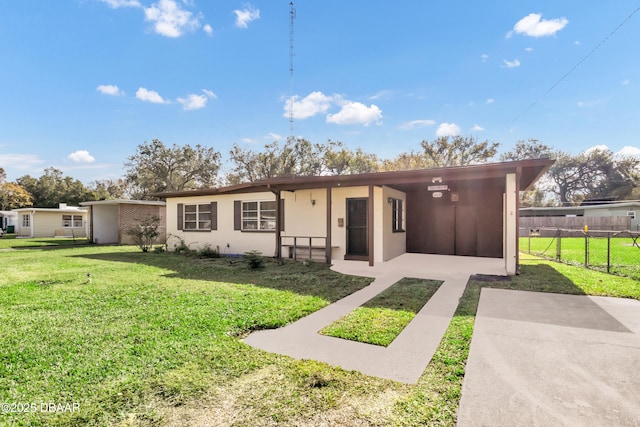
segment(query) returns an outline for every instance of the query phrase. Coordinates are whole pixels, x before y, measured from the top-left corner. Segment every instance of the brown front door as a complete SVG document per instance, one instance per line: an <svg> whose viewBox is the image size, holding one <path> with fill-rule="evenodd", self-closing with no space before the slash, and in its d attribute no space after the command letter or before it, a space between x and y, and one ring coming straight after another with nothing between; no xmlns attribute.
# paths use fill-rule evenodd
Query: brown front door
<svg viewBox="0 0 640 427"><path fill-rule="evenodd" d="M346 256L352 259L356 259L361 257L368 258L368 198L354 198L352 199L347 199L347 216L346 220L347 245Z"/></svg>

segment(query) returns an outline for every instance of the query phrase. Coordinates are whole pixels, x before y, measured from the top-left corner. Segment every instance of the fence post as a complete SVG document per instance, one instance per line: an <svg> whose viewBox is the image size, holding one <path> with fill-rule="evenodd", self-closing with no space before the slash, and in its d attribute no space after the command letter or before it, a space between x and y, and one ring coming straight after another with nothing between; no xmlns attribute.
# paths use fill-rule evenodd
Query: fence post
<svg viewBox="0 0 640 427"><path fill-rule="evenodd" d="M609 231L607 234L607 273L610 273L610 264L611 246L611 234Z"/></svg>
<svg viewBox="0 0 640 427"><path fill-rule="evenodd" d="M585 251L584 249L585 257L584 265L587 269L589 265L589 238L588 233L585 233Z"/></svg>
<svg viewBox="0 0 640 427"><path fill-rule="evenodd" d="M556 243L557 241L556 250L556 261L561 262L561 230L559 229L557 229L556 236Z"/></svg>

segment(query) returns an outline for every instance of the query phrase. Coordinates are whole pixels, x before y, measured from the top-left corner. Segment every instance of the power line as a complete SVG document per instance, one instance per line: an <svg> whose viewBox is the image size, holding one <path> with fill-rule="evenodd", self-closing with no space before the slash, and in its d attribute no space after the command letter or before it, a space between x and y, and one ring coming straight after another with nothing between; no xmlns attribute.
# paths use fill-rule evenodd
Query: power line
<svg viewBox="0 0 640 427"><path fill-rule="evenodd" d="M533 102L518 115L511 123L512 126L516 122L530 110L535 106L554 89L590 57L605 43L621 28L638 12L640 11L640 6L632 12L613 30L605 37L588 53L556 82L541 96Z"/></svg>
<svg viewBox="0 0 640 427"><path fill-rule="evenodd" d="M294 137L294 118L293 103L294 99L293 88L294 64L293 60L295 55L294 50L294 21L296 17L296 10L294 7L294 3L290 1L290 9L289 16L290 14L289 37L289 60L290 82L289 116L290 128L290 138L293 139Z"/></svg>

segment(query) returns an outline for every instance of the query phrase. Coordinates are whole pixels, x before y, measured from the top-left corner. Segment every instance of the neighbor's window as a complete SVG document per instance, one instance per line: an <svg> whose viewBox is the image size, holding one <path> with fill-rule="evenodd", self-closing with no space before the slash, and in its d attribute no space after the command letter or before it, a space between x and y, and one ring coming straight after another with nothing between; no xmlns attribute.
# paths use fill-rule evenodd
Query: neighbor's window
<svg viewBox="0 0 640 427"><path fill-rule="evenodd" d="M404 231L403 216L404 215L403 208L403 200L399 199L392 199L392 232L400 232Z"/></svg>
<svg viewBox="0 0 640 427"><path fill-rule="evenodd" d="M211 230L211 219L212 221L211 203L204 204L184 205L184 230Z"/></svg>
<svg viewBox="0 0 640 427"><path fill-rule="evenodd" d="M276 230L276 201L251 201L249 202L242 202L242 230Z"/></svg>
<svg viewBox="0 0 640 427"><path fill-rule="evenodd" d="M627 216L631 217L632 220L635 220L636 216L636 212L634 211L627 211Z"/></svg>
<svg viewBox="0 0 640 427"><path fill-rule="evenodd" d="M83 226L83 222L82 217L81 215L63 215L62 218L62 227L65 228L80 228Z"/></svg>
<svg viewBox="0 0 640 427"><path fill-rule="evenodd" d="M30 227L30 216L29 214L26 214L22 215L22 227Z"/></svg>

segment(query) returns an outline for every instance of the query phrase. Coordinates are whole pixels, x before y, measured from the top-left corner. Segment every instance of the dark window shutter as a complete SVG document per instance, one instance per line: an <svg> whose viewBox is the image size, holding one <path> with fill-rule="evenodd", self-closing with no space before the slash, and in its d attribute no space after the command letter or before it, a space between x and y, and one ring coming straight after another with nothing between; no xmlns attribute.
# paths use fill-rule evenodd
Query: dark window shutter
<svg viewBox="0 0 640 427"><path fill-rule="evenodd" d="M284 209L285 205L285 201L284 199L280 199L279 211L280 219L280 231L284 231L285 221L285 211Z"/></svg>
<svg viewBox="0 0 640 427"><path fill-rule="evenodd" d="M241 230L241 220L242 210L241 201L237 200L235 201L234 202L234 230Z"/></svg>
<svg viewBox="0 0 640 427"><path fill-rule="evenodd" d="M180 202L177 206L177 230L183 230L183 206L185 206L181 203Z"/></svg>
<svg viewBox="0 0 640 427"><path fill-rule="evenodd" d="M217 202L211 202L211 230L217 230Z"/></svg>

